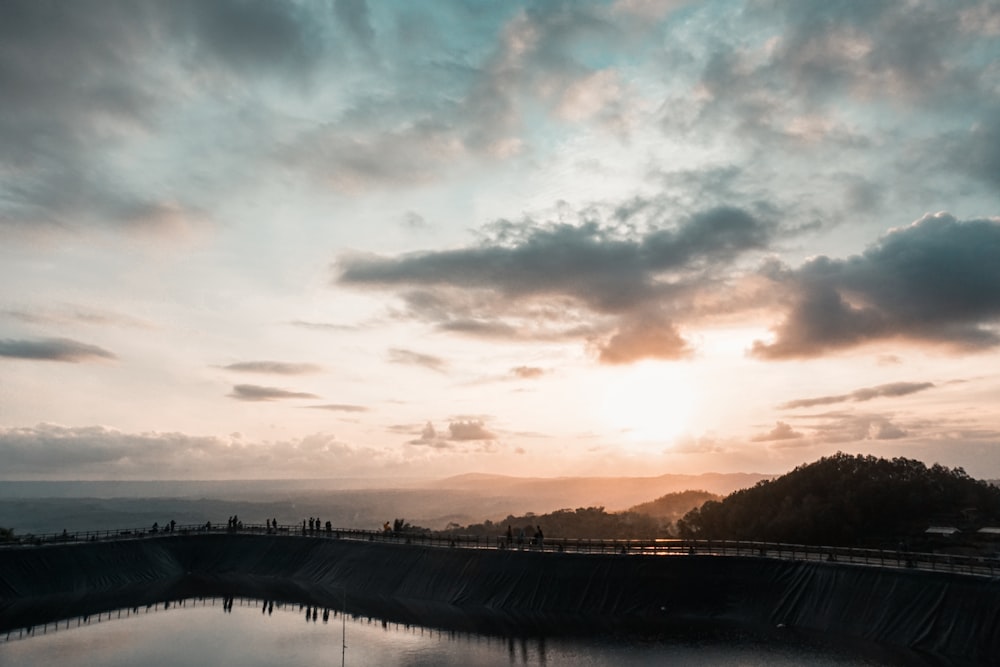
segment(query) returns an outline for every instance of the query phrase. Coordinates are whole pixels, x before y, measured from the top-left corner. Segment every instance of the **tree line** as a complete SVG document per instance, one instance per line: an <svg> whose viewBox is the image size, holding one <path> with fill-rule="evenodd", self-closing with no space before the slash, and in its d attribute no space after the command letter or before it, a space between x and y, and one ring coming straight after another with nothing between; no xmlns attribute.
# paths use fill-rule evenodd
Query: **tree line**
<svg viewBox="0 0 1000 667"><path fill-rule="evenodd" d="M563 509L543 514L508 515L505 519L495 522L491 520L465 526L453 524L441 533L446 534L489 536L505 535L508 525L516 536L521 529L528 537L535 533L536 527L541 526L546 537L573 539L656 539L675 535L674 522L692 508L718 496L702 491L686 491L677 493L671 493L621 512L607 512L603 506L584 507L573 509Z"/></svg>
<svg viewBox="0 0 1000 667"><path fill-rule="evenodd" d="M678 535L685 538L775 541L822 545L897 546L902 541L919 540L930 525L941 524L967 529L1000 525L1000 488L971 478L962 468L949 468L936 464L929 467L917 460L902 458L889 459L839 453L800 467L782 476L733 493L720 501L709 501L687 513L677 524Z"/></svg>

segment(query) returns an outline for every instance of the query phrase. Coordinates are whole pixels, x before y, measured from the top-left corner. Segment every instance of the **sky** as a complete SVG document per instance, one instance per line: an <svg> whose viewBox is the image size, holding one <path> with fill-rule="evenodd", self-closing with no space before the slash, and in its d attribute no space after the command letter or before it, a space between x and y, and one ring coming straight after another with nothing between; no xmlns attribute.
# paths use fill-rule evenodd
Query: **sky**
<svg viewBox="0 0 1000 667"><path fill-rule="evenodd" d="M542 477L720 472L780 473L838 451L961 466L975 478L1000 478L1000 5L994 0L772 0L556 2L175 0L153 2L0 0L0 479L432 478L470 472Z"/></svg>

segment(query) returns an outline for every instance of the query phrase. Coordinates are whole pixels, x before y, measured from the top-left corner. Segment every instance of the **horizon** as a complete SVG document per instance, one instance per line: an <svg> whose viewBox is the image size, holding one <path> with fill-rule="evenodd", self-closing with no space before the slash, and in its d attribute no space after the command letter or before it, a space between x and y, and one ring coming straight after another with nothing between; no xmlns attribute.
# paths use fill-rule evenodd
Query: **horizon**
<svg viewBox="0 0 1000 667"><path fill-rule="evenodd" d="M774 476L842 450L962 468L977 479L1000 479L1000 6L991 0L872 2L833 9L825 2L595 0L570 3L371 3L364 0L273 3L74 2L49 5L13 0L0 27L0 364L0 479L30 481L228 481L324 479L440 479L473 473L559 478L746 473Z"/></svg>

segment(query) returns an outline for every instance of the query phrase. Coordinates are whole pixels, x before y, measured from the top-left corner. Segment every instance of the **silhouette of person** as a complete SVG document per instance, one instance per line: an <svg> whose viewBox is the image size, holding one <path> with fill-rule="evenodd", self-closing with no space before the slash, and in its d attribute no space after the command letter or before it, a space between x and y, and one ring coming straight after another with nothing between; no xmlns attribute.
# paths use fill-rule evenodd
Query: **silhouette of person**
<svg viewBox="0 0 1000 667"><path fill-rule="evenodd" d="M513 544L513 536L512 529L510 524L508 524L506 534L506 546L509 547Z"/></svg>

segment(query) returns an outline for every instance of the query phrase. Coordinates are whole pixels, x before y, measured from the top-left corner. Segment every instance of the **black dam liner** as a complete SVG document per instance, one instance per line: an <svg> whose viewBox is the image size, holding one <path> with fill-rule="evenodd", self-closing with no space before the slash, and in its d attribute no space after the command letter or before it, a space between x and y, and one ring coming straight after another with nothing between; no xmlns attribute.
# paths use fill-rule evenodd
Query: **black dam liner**
<svg viewBox="0 0 1000 667"><path fill-rule="evenodd" d="M177 535L132 540L0 549L0 632L103 611L194 597L232 595L312 604L399 622L474 632L566 633L576 631L654 631L691 623L724 623L764 630L781 627L949 657L974 664L1000 664L1000 579L967 575L751 557L598 555L483 549L448 549L396 543L262 535Z"/></svg>

